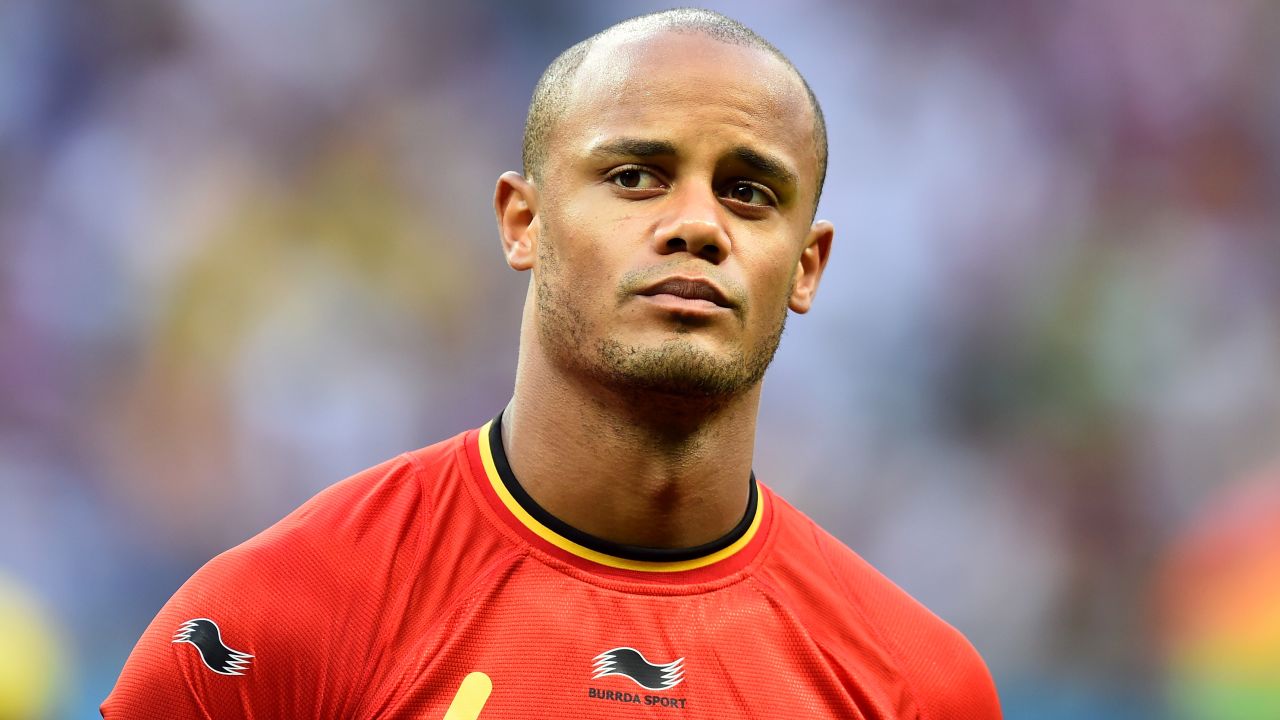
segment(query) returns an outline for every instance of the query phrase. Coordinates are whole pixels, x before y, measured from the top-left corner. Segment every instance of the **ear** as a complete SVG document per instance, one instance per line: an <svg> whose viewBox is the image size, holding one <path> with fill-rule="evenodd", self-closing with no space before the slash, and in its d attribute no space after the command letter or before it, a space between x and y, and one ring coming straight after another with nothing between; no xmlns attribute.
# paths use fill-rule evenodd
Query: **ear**
<svg viewBox="0 0 1280 720"><path fill-rule="evenodd" d="M494 207L500 233L504 256L512 270L523 271L531 269L535 260L539 228L538 216L538 192L536 186L516 172L508 171L499 176L495 190Z"/></svg>
<svg viewBox="0 0 1280 720"><path fill-rule="evenodd" d="M795 282L789 302L790 309L797 313L806 313L810 309L822 275L828 260L834 235L834 227L829 221L819 220L812 225L807 235L797 266Z"/></svg>

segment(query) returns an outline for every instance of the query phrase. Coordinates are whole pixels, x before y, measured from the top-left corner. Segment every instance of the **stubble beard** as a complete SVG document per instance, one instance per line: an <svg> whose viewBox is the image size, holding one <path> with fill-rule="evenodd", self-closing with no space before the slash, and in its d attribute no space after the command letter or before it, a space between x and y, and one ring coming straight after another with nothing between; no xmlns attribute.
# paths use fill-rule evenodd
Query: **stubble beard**
<svg viewBox="0 0 1280 720"><path fill-rule="evenodd" d="M545 352L561 366L583 375L620 394L635 399L658 396L674 399L713 401L726 400L750 390L761 381L777 350L785 327L788 307L783 303L775 310L771 330L752 348L739 347L726 353L715 353L699 346L691 336L698 328L677 325L673 330L674 335L657 346L626 344L611 335L592 332L591 323L577 303L583 300L563 290L559 260L544 228L544 236L538 250L540 271L535 278L535 298L540 340Z"/></svg>

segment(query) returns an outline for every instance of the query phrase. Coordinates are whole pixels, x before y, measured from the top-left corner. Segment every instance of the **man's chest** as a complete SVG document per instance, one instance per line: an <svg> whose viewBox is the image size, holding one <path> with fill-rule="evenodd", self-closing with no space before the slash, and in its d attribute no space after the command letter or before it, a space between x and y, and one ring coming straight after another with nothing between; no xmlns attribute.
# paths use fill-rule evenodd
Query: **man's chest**
<svg viewBox="0 0 1280 720"><path fill-rule="evenodd" d="M366 705L370 717L385 720L580 718L670 718L679 720L795 717L816 718L864 718L847 679L789 613L748 581L707 593L684 595L643 595L614 591L547 571L513 573L477 588L429 623L405 622L406 631L385 650L374 706Z"/></svg>

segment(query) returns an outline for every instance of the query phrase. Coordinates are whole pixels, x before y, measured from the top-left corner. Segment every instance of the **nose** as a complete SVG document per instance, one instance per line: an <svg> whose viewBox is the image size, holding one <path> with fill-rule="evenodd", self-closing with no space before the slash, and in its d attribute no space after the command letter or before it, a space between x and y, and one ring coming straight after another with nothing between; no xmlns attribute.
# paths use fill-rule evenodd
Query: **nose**
<svg viewBox="0 0 1280 720"><path fill-rule="evenodd" d="M715 264L723 262L728 256L732 245L722 219L723 208L712 192L704 190L695 190L691 188L671 199L675 201L670 206L670 213L659 225L655 232L655 250L662 255L687 252Z"/></svg>

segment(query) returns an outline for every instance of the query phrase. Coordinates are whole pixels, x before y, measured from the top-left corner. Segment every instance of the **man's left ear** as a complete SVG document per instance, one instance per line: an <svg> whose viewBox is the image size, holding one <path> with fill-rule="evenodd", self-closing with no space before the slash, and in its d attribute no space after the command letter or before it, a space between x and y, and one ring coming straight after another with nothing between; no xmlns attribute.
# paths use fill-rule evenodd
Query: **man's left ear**
<svg viewBox="0 0 1280 720"><path fill-rule="evenodd" d="M538 192L535 185L516 172L508 171L500 176L495 187L494 206L504 255L510 267L518 272L532 269L537 254L536 247L540 225L538 218Z"/></svg>
<svg viewBox="0 0 1280 720"><path fill-rule="evenodd" d="M796 313L806 313L810 309L822 275L828 260L834 235L834 227L829 221L819 220L812 225L806 237L805 244L798 262L795 277L795 284L790 297L789 308Z"/></svg>

